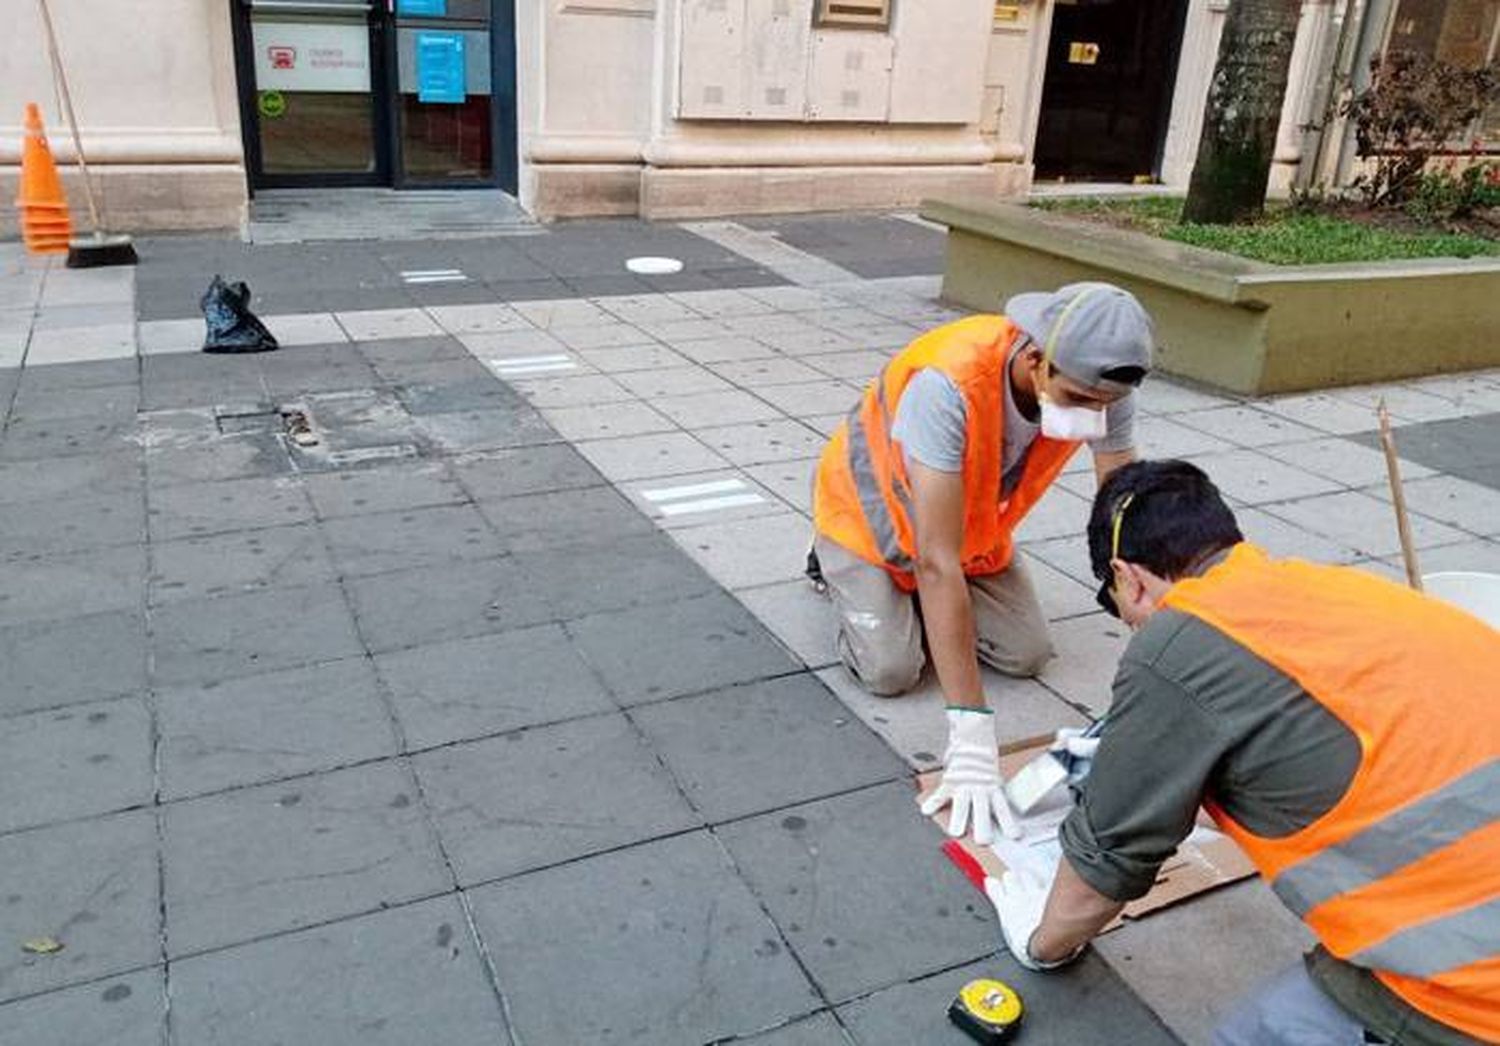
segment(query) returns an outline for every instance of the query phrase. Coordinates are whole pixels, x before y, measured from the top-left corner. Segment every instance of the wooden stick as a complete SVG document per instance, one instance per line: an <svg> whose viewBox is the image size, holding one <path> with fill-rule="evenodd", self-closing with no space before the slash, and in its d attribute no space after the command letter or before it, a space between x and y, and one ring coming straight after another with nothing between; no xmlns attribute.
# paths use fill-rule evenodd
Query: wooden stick
<svg viewBox="0 0 1500 1046"><path fill-rule="evenodd" d="M68 82L58 46L55 29L47 0L38 0L47 43L50 61L56 81L59 86L81 176L93 231L97 236L101 228L99 214L82 145Z"/></svg>
<svg viewBox="0 0 1500 1046"><path fill-rule="evenodd" d="M1412 536L1389 413L1383 396L1377 406L1382 446L1385 454L1389 483L1396 515L1398 530L1408 582L1415 591L1422 591L1423 587Z"/></svg>

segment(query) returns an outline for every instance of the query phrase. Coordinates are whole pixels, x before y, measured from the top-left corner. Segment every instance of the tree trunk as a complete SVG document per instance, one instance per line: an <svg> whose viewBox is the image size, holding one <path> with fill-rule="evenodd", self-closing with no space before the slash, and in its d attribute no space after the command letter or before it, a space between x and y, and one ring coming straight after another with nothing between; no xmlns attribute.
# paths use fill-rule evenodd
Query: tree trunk
<svg viewBox="0 0 1500 1046"><path fill-rule="evenodd" d="M1183 213L1183 220L1216 225L1256 219L1262 213L1301 7L1301 0L1231 0L1210 89L1202 134Z"/></svg>

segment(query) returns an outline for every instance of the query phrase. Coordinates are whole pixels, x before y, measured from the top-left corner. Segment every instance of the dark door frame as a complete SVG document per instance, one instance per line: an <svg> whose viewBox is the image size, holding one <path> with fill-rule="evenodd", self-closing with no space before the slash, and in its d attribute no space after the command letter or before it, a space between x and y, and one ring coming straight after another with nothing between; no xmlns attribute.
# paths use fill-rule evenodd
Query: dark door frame
<svg viewBox="0 0 1500 1046"><path fill-rule="evenodd" d="M1168 30L1166 67L1170 70L1170 84L1162 92L1155 115L1155 138L1151 148L1150 174L1160 180L1170 128L1170 121L1180 68L1187 16L1191 5L1190 0L1175 0L1176 4ZM1052 46L1052 35L1057 29L1056 18L1048 18L1048 39L1042 45L1042 79L1037 106L1037 123L1032 130L1032 162L1036 162L1035 149L1041 123L1046 116L1047 68Z"/></svg>
<svg viewBox="0 0 1500 1046"><path fill-rule="evenodd" d="M237 71L238 99L247 184L251 196L260 188L391 186L398 188L499 188L513 195L518 191L518 128L515 0L492 0L490 24L492 175L487 181L409 181L401 175L396 46L394 27L394 0L371 0L369 17L371 36L371 77L375 170L368 172L293 174L268 174L263 172L252 31L250 26L251 0L229 0L233 46Z"/></svg>

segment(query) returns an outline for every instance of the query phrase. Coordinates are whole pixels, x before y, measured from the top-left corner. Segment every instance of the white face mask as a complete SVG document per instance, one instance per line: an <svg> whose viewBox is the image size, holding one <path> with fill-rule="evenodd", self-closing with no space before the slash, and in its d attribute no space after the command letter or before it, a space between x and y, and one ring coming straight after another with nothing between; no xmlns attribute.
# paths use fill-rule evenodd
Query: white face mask
<svg viewBox="0 0 1500 1046"><path fill-rule="evenodd" d="M1040 397L1040 426L1042 434L1053 439L1069 441L1088 441L1104 437L1107 432L1107 420L1103 409L1098 410L1081 407L1068 407L1057 405L1044 395Z"/></svg>

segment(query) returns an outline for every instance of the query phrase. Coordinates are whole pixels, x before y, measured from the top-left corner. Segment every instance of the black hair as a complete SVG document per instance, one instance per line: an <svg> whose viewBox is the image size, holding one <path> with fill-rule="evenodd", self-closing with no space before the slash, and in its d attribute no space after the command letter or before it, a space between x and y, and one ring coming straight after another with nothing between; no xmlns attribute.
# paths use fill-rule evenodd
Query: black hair
<svg viewBox="0 0 1500 1046"><path fill-rule="evenodd" d="M1213 483L1201 469L1181 460L1137 461L1117 469L1108 477L1096 496L1087 530L1092 573L1108 588L1114 578L1111 566L1116 515L1120 515L1119 559L1141 565L1167 581L1182 577L1212 554L1244 540L1236 520ZM1121 516L1120 511L1127 498L1131 500Z"/></svg>

